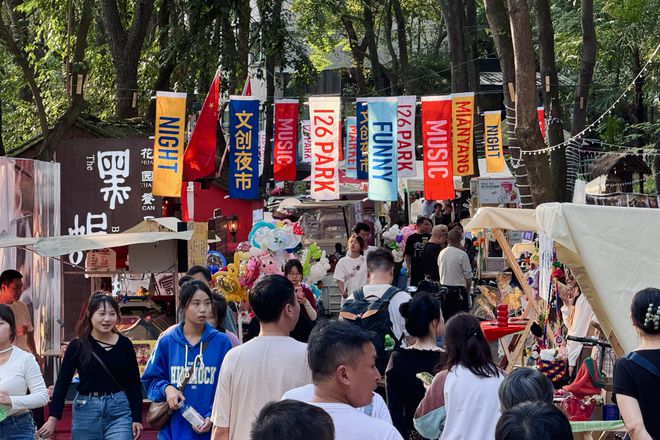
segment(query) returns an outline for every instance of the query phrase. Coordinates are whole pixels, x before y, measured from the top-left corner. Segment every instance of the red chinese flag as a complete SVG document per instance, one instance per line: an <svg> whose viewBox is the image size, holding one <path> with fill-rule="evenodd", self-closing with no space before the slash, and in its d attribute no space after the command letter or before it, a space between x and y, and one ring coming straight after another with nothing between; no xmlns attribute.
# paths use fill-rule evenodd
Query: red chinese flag
<svg viewBox="0 0 660 440"><path fill-rule="evenodd" d="M539 125L540 130L543 138L545 139L545 120L544 107L537 107L537 114Z"/></svg>
<svg viewBox="0 0 660 440"><path fill-rule="evenodd" d="M292 181L296 180L297 145L298 121L298 100L280 100L275 102L275 118L273 150L274 178L275 181Z"/></svg>
<svg viewBox="0 0 660 440"><path fill-rule="evenodd" d="M220 78L218 73L216 73L195 126L184 155L183 168L183 180L190 181L198 179L212 175L215 171L216 149L216 130L218 118L219 86Z"/></svg>
<svg viewBox="0 0 660 440"><path fill-rule="evenodd" d="M428 200L443 200L455 198L453 181L452 154L451 150L452 104L451 96L432 96L430 97L422 97L422 131L424 166L424 198Z"/></svg>

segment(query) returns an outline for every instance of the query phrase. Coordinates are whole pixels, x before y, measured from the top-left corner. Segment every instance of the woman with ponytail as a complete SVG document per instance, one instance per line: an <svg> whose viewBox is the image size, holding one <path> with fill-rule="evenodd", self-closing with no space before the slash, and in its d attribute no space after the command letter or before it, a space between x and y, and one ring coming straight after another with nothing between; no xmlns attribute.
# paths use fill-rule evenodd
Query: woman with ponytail
<svg viewBox="0 0 660 440"><path fill-rule="evenodd" d="M443 370L435 376L431 385L416 411L414 423L417 431L425 437L435 439L439 437L444 440L460 439L493 439L497 422L500 416L500 408L498 392L501 383L504 379L504 373L494 364L489 346L481 330L479 321L475 316L465 313L458 313L448 321L445 330L444 339L447 356Z"/></svg>
<svg viewBox="0 0 660 440"><path fill-rule="evenodd" d="M415 376L419 373L435 373L447 354L436 345L436 337L441 336L444 328L444 321L442 316L440 302L428 293L418 292L413 299L400 305L399 311L405 319L405 327L409 334L415 338L415 344L394 352L391 357L385 373L388 407L395 427L406 440L415 440L421 438L414 428L413 423L413 416L418 405L424 396L425 390L422 382Z"/></svg>
<svg viewBox="0 0 660 440"><path fill-rule="evenodd" d="M643 439L647 440L660 438L660 417L658 417L658 405L660 393L660 289L646 288L636 293L632 301L631 310L632 324L640 340L639 346L625 357L617 360L614 369L613 390L615 401L618 405L629 436L633 440Z"/></svg>
<svg viewBox="0 0 660 440"><path fill-rule="evenodd" d="M115 300L102 292L96 292L90 298L86 313L79 326L78 337L69 343L58 376L51 401L48 420L38 432L42 438L48 438L53 434L57 420L61 418L66 394L76 370L79 375L80 381L77 394L73 402L72 433L72 440L129 440L139 438L142 428L142 390L135 352L131 340L117 332L115 327L119 318L119 307Z"/></svg>

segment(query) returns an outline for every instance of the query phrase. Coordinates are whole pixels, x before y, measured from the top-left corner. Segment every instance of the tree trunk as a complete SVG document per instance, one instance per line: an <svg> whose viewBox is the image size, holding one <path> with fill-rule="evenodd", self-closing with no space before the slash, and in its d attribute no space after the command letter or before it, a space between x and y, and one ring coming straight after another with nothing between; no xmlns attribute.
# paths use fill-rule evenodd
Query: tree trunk
<svg viewBox="0 0 660 440"><path fill-rule="evenodd" d="M503 93L506 112L505 128L507 132L509 141L509 149L512 157L511 164L520 196L521 208L533 208L533 204L526 166L520 151L520 145L515 134L515 91L513 95L509 92L515 89L515 68L513 48L510 26L507 13L507 8L504 0L485 0L485 7L486 15L493 38L501 67L503 80Z"/></svg>
<svg viewBox="0 0 660 440"><path fill-rule="evenodd" d="M561 104L559 100L559 88L558 77L555 60L554 33L549 0L536 0L536 20L539 42L539 58L543 104L547 121L546 128L547 137L549 146L557 145L564 141ZM561 148L551 151L550 156L553 192L558 201L564 202L568 201L566 186L567 168L565 150Z"/></svg>
<svg viewBox="0 0 660 440"><path fill-rule="evenodd" d="M385 94L389 88L387 84L387 80L383 71L383 67L379 61L378 50L378 44L375 31L375 27L371 0L364 1L363 14L365 34L371 67L375 88L378 94Z"/></svg>
<svg viewBox="0 0 660 440"><path fill-rule="evenodd" d="M392 64L391 73L391 79L390 81L392 96L399 96L399 87L400 69L398 56L394 48L392 36L392 18L391 3L387 3L384 23L385 33L384 31L386 44L390 55Z"/></svg>
<svg viewBox="0 0 660 440"><path fill-rule="evenodd" d="M116 0L99 0L100 12L106 37L111 54L117 82L115 96L116 107L115 112L118 118L123 119L137 116L138 112L137 101L134 107L134 93L137 93L137 74L139 59L153 8L153 0L140 0L136 2L133 18L129 30L124 29Z"/></svg>
<svg viewBox="0 0 660 440"><path fill-rule="evenodd" d="M468 71L463 30L464 23L463 0L440 0L440 4L447 30L451 64L451 91L454 93L469 91L469 82Z"/></svg>
<svg viewBox="0 0 660 440"><path fill-rule="evenodd" d="M646 114L643 98L644 74L639 74L642 68L642 61L639 46L635 46L633 50L633 73L636 77L634 85L634 91L632 107L632 118L633 123L638 124L646 121L645 112Z"/></svg>
<svg viewBox="0 0 660 440"><path fill-rule="evenodd" d="M480 84L479 79L479 74L476 62L478 49L477 44L477 10L475 0L463 0L465 5L465 21L464 32L463 34L466 57L469 90L478 92Z"/></svg>
<svg viewBox="0 0 660 440"><path fill-rule="evenodd" d="M367 88L366 79L364 73L364 64L366 45L367 45L366 36L361 45L358 41L357 33L352 21L348 16L342 15L341 19L347 34L355 67L354 69L355 79L358 89L358 94L362 96L366 95Z"/></svg>
<svg viewBox="0 0 660 440"><path fill-rule="evenodd" d="M171 76L175 69L178 52L167 49L170 44L170 21L174 5L172 0L160 0L160 5L157 19L159 55L159 66L158 75L154 87L155 91L166 91L170 89L170 84Z"/></svg>
<svg viewBox="0 0 660 440"><path fill-rule="evenodd" d="M79 88L82 90L89 69L85 61L85 53L87 45L87 38L89 30L93 17L93 0L85 0L83 4L80 21L77 31L72 63L72 83L71 90L72 94L71 103L63 115L60 116L44 138L38 155L38 159L50 162L53 158L57 147L66 133L69 127L73 125L83 110L89 105L84 99L83 92L77 93L78 80L83 81Z"/></svg>
<svg viewBox="0 0 660 440"><path fill-rule="evenodd" d="M597 43L593 18L593 0L581 0L582 51L581 56L581 64L576 93L571 126L571 135L574 136L585 128L587 101L589 93L589 89L592 81L596 58L597 48Z"/></svg>
<svg viewBox="0 0 660 440"><path fill-rule="evenodd" d="M400 0L391 0L397 25L397 40L399 51L399 77L402 90L404 94L410 94L412 91L412 87L409 75L409 63L407 33L405 17L401 5Z"/></svg>
<svg viewBox="0 0 660 440"><path fill-rule="evenodd" d="M545 144L540 132L537 115L536 73L529 8L526 0L508 0L510 27L511 25L515 65L516 91L515 109L516 115L515 132L521 147L522 151L533 151L544 148ZM525 163L529 176L530 186L533 202L537 205L555 200L550 186L551 178L549 163L545 154L526 154Z"/></svg>
<svg viewBox="0 0 660 440"><path fill-rule="evenodd" d="M239 87L242 86L239 81L241 80L245 81L248 76L248 58L250 51L250 21L251 11L250 2L244 1L239 1L236 3L238 19L238 27L237 38L238 42L237 47L237 64L239 83Z"/></svg>

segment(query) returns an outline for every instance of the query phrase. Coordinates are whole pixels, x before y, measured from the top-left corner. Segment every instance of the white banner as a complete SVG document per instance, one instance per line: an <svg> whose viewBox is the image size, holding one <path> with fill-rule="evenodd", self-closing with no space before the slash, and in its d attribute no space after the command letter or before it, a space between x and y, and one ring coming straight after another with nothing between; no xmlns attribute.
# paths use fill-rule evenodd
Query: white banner
<svg viewBox="0 0 660 440"><path fill-rule="evenodd" d="M316 200L334 200L339 199L339 183L338 174L340 126L340 109L341 103L339 97L309 97L309 109L311 128L312 175L310 193L311 197Z"/></svg>
<svg viewBox="0 0 660 440"><path fill-rule="evenodd" d="M398 96L397 124L397 140L398 148L397 150L398 178L407 178L416 177L415 154L415 124L416 96Z"/></svg>

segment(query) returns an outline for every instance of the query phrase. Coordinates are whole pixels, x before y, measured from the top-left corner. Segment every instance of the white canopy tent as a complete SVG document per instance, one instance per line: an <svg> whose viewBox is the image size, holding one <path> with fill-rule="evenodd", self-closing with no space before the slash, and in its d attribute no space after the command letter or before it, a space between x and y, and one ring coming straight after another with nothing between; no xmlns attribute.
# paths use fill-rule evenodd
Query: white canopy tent
<svg viewBox="0 0 660 440"><path fill-rule="evenodd" d="M69 254L74 252L108 248L143 243L151 243L166 240L190 240L193 234L192 230L177 232L177 224L179 220L175 218L155 218L146 220L122 233L98 235L79 235L26 238L13 236L4 232L0 234L0 247L25 246L32 246L35 252L46 257L51 257Z"/></svg>
<svg viewBox="0 0 660 440"><path fill-rule="evenodd" d="M630 320L629 308L634 293L646 287L660 288L660 230L655 226L660 224L660 210L656 209L599 206L564 203L541 204L535 211L529 210L497 208L480 208L464 229L471 230L494 228L543 231L554 241L559 259L573 271L599 322L618 355L633 350L638 341ZM536 218L536 228L532 222L532 218Z"/></svg>

